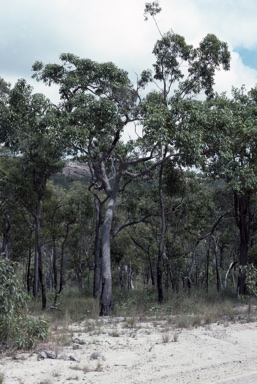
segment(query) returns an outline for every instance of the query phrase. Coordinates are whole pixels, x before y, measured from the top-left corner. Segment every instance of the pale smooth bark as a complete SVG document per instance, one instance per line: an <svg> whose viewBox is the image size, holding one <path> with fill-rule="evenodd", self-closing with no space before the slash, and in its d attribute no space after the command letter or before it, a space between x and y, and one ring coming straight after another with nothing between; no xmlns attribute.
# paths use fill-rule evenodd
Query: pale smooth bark
<svg viewBox="0 0 257 384"><path fill-rule="evenodd" d="M95 195L95 203L96 215L95 230L94 251L94 271L93 292L93 298L97 298L99 294L101 277L100 260L100 233L101 217L103 205L103 204Z"/></svg>
<svg viewBox="0 0 257 384"><path fill-rule="evenodd" d="M111 239L111 230L113 218L117 195L117 188L115 188L109 198L105 214L104 221L102 229L102 287L100 303L100 316L108 316L111 314L112 300L112 284L111 261L110 243Z"/></svg>

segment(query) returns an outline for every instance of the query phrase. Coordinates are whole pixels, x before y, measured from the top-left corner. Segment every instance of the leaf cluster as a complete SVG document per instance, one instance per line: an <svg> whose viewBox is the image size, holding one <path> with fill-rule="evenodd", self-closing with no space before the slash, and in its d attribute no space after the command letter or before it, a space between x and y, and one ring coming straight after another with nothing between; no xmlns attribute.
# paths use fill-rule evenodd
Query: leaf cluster
<svg viewBox="0 0 257 384"><path fill-rule="evenodd" d="M231 189L239 194L246 193L256 190L257 186L257 180L256 176L257 172L256 142L257 138L256 119L257 114L256 101L254 96L256 89L246 92L243 86L241 89L232 89L232 98L228 98L226 94L216 95L214 99L205 103L202 112L202 122L199 121L203 128L202 133L203 133L204 143L203 153L206 157L206 168L212 176L223 178L228 182Z"/></svg>
<svg viewBox="0 0 257 384"><path fill-rule="evenodd" d="M36 319L28 315L28 307L29 297L24 291L19 277L17 273L17 265L7 259L2 259L0 262L0 340L8 345L20 349L30 349L35 345L37 341L45 339L48 333L48 326L46 322L41 319Z"/></svg>

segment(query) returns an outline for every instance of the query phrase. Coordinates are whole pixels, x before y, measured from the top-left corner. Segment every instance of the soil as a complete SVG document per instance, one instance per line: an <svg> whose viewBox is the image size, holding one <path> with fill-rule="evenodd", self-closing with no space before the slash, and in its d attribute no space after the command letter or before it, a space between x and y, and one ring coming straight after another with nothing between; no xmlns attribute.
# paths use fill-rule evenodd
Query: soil
<svg viewBox="0 0 257 384"><path fill-rule="evenodd" d="M30 353L21 353L3 354L0 358L0 371L4 376L4 384L43 384L60 383L117 384L207 384L211 383L220 384L253 384L257 383L257 322L238 318L236 322L223 321L219 323L205 324L195 328L179 328L166 319L150 318L141 319L135 318L107 318L98 320L88 320L79 324L74 324L65 329L57 328L47 344L42 344L34 351Z"/></svg>

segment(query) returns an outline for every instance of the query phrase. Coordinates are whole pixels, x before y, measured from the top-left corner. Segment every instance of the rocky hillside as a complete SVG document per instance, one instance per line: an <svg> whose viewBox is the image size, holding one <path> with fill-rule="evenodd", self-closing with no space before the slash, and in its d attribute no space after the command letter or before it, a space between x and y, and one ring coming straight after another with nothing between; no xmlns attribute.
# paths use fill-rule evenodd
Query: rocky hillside
<svg viewBox="0 0 257 384"><path fill-rule="evenodd" d="M67 177L68 177L73 180L79 180L84 179L82 180L87 180L89 179L91 175L90 174L89 168L87 165L74 161L68 161L65 165L62 173Z"/></svg>

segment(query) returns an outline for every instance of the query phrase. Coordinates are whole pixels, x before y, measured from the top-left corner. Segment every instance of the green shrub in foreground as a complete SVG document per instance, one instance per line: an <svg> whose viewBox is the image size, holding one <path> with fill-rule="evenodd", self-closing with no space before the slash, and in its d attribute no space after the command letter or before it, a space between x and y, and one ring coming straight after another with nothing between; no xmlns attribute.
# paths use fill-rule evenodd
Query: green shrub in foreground
<svg viewBox="0 0 257 384"><path fill-rule="evenodd" d="M7 346L14 347L20 349L30 349L35 345L37 341L45 339L48 333L48 325L43 319L36 319L28 315L28 308L29 296L24 291L20 279L15 272L16 264L6 259L4 260L0 260L0 342L7 344Z"/></svg>

